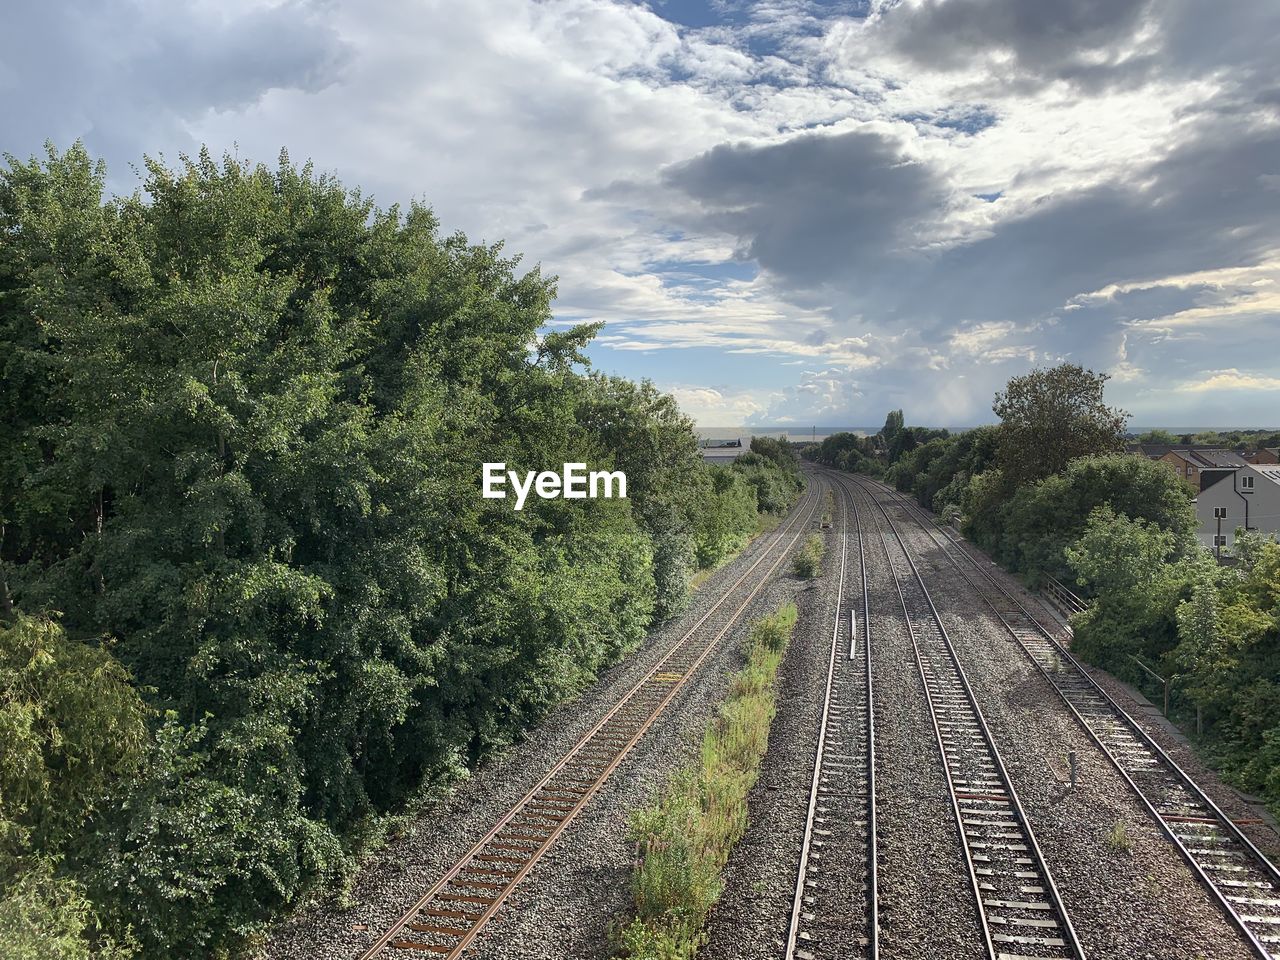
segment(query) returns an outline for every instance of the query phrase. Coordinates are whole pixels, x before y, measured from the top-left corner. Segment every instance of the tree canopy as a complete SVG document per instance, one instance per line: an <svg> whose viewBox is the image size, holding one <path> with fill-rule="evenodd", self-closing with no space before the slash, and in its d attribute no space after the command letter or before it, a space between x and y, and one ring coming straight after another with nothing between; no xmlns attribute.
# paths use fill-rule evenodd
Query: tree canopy
<svg viewBox="0 0 1280 960"><path fill-rule="evenodd" d="M124 199L104 197L104 173L79 146L0 171L0 617L57 616L57 639L22 620L6 638L43 635L70 676L93 661L145 705L143 763L110 765L86 833L68 840L55 877L72 876L108 930L132 929L148 956L211 956L316 885L347 875L371 826L422 788L481 760L638 643L652 622L681 608L694 568L719 561L753 532L762 493L770 510L785 510L801 487L798 470L769 457L723 469L703 464L690 422L654 387L590 374L582 360L596 327L550 328L555 281L493 246L444 233L428 207L384 208L283 155L274 168L200 154L173 167L148 159L142 190ZM520 512L479 495L481 464L497 460L521 471L577 462L628 471L631 499L537 500ZM1 811L8 835L29 850L50 846L35 830L75 833L87 803L78 793L49 800L59 816L28 823L21 811ZM39 784L39 735L30 733L17 777ZM60 716L59 687L36 694L45 716ZM66 741L91 750L95 730L72 726ZM63 898L61 915L75 920L78 901Z"/></svg>
<svg viewBox="0 0 1280 960"><path fill-rule="evenodd" d="M1061 473L1074 458L1122 451L1128 414L1105 404L1103 394L1108 375L1094 373L1075 364L1064 363L1049 369L1038 369L1011 379L1004 390L996 394L992 409L1001 419L998 464L1007 480L1016 485Z"/></svg>

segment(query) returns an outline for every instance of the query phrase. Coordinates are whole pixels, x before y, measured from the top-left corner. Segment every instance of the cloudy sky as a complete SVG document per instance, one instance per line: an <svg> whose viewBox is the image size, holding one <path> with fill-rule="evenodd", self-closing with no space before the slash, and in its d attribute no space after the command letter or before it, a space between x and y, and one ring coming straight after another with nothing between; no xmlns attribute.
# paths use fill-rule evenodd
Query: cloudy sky
<svg viewBox="0 0 1280 960"><path fill-rule="evenodd" d="M1066 358L1112 374L1111 396L1141 424L1280 426L1280 4L1272 0L916 0L827 3L816 0L291 0L259 3L246 0L17 0L0 35L0 149L23 156L80 138L108 163L111 188L131 193L140 156L210 148L272 163L282 145L387 203L419 199L474 240L499 241L560 278L557 322L606 321L591 356L600 369L657 381L703 424L871 425L899 405L913 422L959 425L989 420L991 395L1010 375Z"/></svg>

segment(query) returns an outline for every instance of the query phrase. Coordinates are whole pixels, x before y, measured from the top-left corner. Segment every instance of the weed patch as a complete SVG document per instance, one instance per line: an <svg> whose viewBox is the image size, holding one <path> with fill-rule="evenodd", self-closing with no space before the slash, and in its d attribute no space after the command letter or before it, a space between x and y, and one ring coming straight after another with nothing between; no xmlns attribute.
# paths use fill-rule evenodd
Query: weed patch
<svg viewBox="0 0 1280 960"><path fill-rule="evenodd" d="M704 732L700 758L675 773L654 805L637 810L631 818L631 835L640 853L633 879L635 916L617 932L620 953L634 960L689 960L703 943L705 919L722 892L721 870L747 825L747 797L758 776L776 706L775 678L798 615L794 604L789 604L754 624L746 644L746 664L731 680L728 695Z"/></svg>

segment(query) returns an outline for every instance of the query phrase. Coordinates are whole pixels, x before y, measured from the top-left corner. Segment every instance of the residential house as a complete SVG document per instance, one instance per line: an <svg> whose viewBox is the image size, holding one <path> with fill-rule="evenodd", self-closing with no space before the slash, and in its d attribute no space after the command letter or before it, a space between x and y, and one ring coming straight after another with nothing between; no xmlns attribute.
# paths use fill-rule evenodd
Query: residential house
<svg viewBox="0 0 1280 960"><path fill-rule="evenodd" d="M1204 545L1219 554L1229 553L1234 545L1237 528L1274 535L1280 532L1280 465L1243 463L1234 469L1218 469L1211 472L1215 479L1206 482L1195 501L1199 525L1199 538Z"/></svg>
<svg viewBox="0 0 1280 960"><path fill-rule="evenodd" d="M1172 447L1155 459L1167 464L1187 485L1192 492L1196 493L1211 485L1248 462L1234 451L1211 448Z"/></svg>
<svg viewBox="0 0 1280 960"><path fill-rule="evenodd" d="M1280 448L1261 448L1255 451L1242 452L1241 456L1248 462L1255 465L1269 465L1280 464Z"/></svg>

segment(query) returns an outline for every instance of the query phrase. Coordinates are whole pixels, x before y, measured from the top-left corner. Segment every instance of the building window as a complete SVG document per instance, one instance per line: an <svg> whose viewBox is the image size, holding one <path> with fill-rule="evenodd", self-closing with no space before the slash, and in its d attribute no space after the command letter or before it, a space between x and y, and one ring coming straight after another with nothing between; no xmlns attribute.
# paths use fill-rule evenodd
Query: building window
<svg viewBox="0 0 1280 960"><path fill-rule="evenodd" d="M1254 477L1247 475L1241 477L1241 489L1254 489Z"/></svg>
<svg viewBox="0 0 1280 960"><path fill-rule="evenodd" d="M1227 519L1227 507L1214 507L1214 519Z"/></svg>
<svg viewBox="0 0 1280 960"><path fill-rule="evenodd" d="M1219 547L1223 547L1227 546L1227 535L1214 535L1214 546Z"/></svg>

